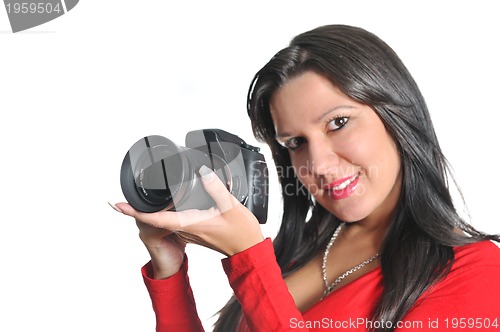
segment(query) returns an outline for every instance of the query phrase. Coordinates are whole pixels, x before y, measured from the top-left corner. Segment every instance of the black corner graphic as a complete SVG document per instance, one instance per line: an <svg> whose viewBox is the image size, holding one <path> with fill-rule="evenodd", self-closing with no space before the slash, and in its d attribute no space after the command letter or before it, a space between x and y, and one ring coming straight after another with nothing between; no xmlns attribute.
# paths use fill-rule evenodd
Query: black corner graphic
<svg viewBox="0 0 500 332"><path fill-rule="evenodd" d="M39 0L35 1L19 0L4 0L5 6L12 30L14 33L35 27L50 21L65 14L72 9L78 4L79 0Z"/></svg>

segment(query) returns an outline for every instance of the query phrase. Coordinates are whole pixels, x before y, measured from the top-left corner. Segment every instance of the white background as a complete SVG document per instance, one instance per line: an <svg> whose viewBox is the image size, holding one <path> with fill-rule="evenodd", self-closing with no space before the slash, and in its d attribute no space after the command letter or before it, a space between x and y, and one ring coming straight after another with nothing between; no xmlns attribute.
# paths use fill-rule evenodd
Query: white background
<svg viewBox="0 0 500 332"><path fill-rule="evenodd" d="M475 226L487 232L500 233L498 213L499 164L498 145L500 141L498 93L500 76L498 34L500 28L495 1L415 1L413 6L407 1L192 1L98 1L82 0L72 11L56 20L22 33L12 34L5 11L0 6L0 223L0 281L0 331L154 331L154 314L139 269L149 258L139 239L133 220L114 212L106 203L124 200L119 185L119 170L124 153L138 138L151 134L160 134L182 143L186 132L194 129L217 127L235 133L255 145L245 110L247 88L255 72L296 34L323 24L340 23L361 26L377 34L394 48L412 72L427 100L442 147L454 168L457 180L463 191ZM210 318L232 294L220 264L221 256L207 249L189 246L190 274L201 318L208 331L214 320ZM262 227L266 236L274 237L280 218L280 200L274 176L268 225ZM262 147L271 166L269 151Z"/></svg>

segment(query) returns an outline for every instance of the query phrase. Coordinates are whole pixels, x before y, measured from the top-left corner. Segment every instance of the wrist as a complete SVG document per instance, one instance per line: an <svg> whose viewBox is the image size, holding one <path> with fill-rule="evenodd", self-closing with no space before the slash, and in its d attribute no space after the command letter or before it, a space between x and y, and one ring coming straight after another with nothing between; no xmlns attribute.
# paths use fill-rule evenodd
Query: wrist
<svg viewBox="0 0 500 332"><path fill-rule="evenodd" d="M159 248L146 247L150 255L151 259L152 275L153 279L164 279L168 278L177 273L180 269L182 265L185 258L184 252L170 253L167 254Z"/></svg>
<svg viewBox="0 0 500 332"><path fill-rule="evenodd" d="M227 252L227 256L230 257L246 250L260 243L265 239L262 234L259 233L259 234L251 238L248 238L244 240L246 241L241 241L241 245Z"/></svg>
<svg viewBox="0 0 500 332"><path fill-rule="evenodd" d="M156 280L162 280L167 279L179 272L181 266L180 266L177 268L173 268L165 270L160 270L162 269L155 268L154 264L152 264L153 271L153 275L152 278Z"/></svg>

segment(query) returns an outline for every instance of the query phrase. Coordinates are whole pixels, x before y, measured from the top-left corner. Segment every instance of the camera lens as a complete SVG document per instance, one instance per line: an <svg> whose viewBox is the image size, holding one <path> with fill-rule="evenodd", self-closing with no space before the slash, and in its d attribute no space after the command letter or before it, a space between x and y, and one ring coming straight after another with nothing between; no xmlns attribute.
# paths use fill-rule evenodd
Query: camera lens
<svg viewBox="0 0 500 332"><path fill-rule="evenodd" d="M153 147L153 156L158 155L160 160L150 164L150 154L143 154L143 160L141 160L141 166L138 174L135 178L135 182L136 190L144 200L154 205L168 204L172 199L172 194L175 195L179 188L179 184L182 183L182 179L186 169L180 154L173 155L162 158L162 154L168 155L168 147L162 146ZM163 148L166 151L156 151ZM167 169L169 170L168 176Z"/></svg>
<svg viewBox="0 0 500 332"><path fill-rule="evenodd" d="M121 182L122 190L128 202L136 209L143 212L154 212L166 209L178 211L193 208L201 209L213 206L214 202L204 190L196 170L205 165L216 170L216 174L223 178L214 162L213 158L199 150L182 147L162 136L148 136L136 142L128 152L123 160L121 172Z"/></svg>
<svg viewBox="0 0 500 332"><path fill-rule="evenodd" d="M128 152L123 160L121 172L121 182L122 190L128 202L136 209L143 212L155 212L164 209L173 209L176 200L182 199L183 195L189 190L194 174L190 160L185 150L168 139L161 136L148 136L135 143Z"/></svg>

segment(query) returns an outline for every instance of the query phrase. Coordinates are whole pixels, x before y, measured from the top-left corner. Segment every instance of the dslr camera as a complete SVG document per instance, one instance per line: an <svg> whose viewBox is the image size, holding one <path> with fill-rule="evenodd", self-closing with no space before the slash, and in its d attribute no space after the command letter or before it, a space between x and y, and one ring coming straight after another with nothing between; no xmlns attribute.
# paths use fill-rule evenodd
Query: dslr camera
<svg viewBox="0 0 500 332"><path fill-rule="evenodd" d="M264 156L259 152L259 148L250 145L237 136L219 129L204 129L187 132L184 147L176 144L167 138L155 135L142 138L131 147L125 156L121 168L120 182L123 193L128 202L136 209L143 212L154 212L162 210L180 211L190 209L208 209L216 204L204 189L198 171L202 165L209 166L227 187L228 191L252 212L261 224L265 223L267 218L268 192L268 173L267 166Z"/></svg>

